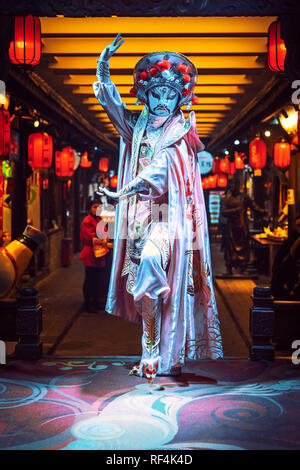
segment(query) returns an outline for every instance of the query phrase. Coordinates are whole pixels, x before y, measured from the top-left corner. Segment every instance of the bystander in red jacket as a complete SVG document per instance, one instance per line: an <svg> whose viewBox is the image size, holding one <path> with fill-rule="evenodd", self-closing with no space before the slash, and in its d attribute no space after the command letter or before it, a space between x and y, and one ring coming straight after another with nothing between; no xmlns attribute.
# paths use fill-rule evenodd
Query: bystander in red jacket
<svg viewBox="0 0 300 470"><path fill-rule="evenodd" d="M83 287L83 294L85 302L84 306L85 310L91 313L96 313L98 309L104 309L105 285L105 273L106 262L105 257L109 250L105 245L104 241L99 239L96 232L97 225L100 220L96 213L100 203L99 201L89 201L89 214L82 220L80 238L83 244L83 248L80 254L80 259L82 260L85 267L85 277Z"/></svg>

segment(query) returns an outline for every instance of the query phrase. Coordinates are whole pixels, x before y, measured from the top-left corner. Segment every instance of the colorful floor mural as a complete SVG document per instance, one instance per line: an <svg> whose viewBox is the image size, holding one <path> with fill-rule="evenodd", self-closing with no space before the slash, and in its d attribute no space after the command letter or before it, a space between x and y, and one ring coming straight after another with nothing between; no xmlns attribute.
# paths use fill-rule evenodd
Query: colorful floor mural
<svg viewBox="0 0 300 470"><path fill-rule="evenodd" d="M49 358L33 362L10 360L0 370L0 449L15 450L128 450L165 449L178 450L207 449L211 450L270 449L300 449L300 367L287 360L277 360L273 363L232 359L195 361L187 363L180 377L156 377L156 387L150 388L142 378L127 375L134 362L133 357L99 358Z"/></svg>

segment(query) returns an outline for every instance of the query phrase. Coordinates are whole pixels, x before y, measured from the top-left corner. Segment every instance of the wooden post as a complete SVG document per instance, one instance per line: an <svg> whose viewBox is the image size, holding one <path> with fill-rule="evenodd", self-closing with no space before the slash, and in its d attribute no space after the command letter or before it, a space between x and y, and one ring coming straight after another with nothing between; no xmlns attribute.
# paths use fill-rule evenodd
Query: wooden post
<svg viewBox="0 0 300 470"><path fill-rule="evenodd" d="M250 351L250 360L274 360L274 347L270 342L273 336L274 322L273 300L270 287L254 287L252 299L253 301L253 306L250 310L250 331L252 338L252 345Z"/></svg>
<svg viewBox="0 0 300 470"><path fill-rule="evenodd" d="M17 299L16 331L16 334L19 338L19 342L15 348L15 352L18 359L33 360L41 358L42 354L42 344L39 336L42 330L42 308L38 301L37 294L37 290L33 288L26 288L21 290Z"/></svg>

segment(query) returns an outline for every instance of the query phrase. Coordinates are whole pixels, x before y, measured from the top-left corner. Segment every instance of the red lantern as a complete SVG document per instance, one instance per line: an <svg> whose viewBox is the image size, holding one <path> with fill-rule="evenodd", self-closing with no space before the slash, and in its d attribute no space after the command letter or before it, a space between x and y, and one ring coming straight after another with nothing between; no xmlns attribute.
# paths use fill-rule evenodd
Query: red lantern
<svg viewBox="0 0 300 470"><path fill-rule="evenodd" d="M202 179L202 185L203 189L208 189L209 187L208 178L206 177Z"/></svg>
<svg viewBox="0 0 300 470"><path fill-rule="evenodd" d="M217 178L217 186L221 188L225 188L227 186L228 178L227 180L227 175L225 174L219 174Z"/></svg>
<svg viewBox="0 0 300 470"><path fill-rule="evenodd" d="M84 153L81 158L80 166L84 168L88 168L92 166L92 162L88 160L88 156L87 152L84 152Z"/></svg>
<svg viewBox="0 0 300 470"><path fill-rule="evenodd" d="M228 157L225 158L228 158L228 162L229 166L228 164L229 167L228 174L233 175L235 174L236 170L235 161L231 162L233 161L230 161Z"/></svg>
<svg viewBox="0 0 300 470"><path fill-rule="evenodd" d="M101 158L99 161L99 171L104 172L108 172L109 164L109 159L107 158Z"/></svg>
<svg viewBox="0 0 300 470"><path fill-rule="evenodd" d="M227 155L223 160L221 160L220 168L222 173L230 174L232 175L234 174L236 170L235 164L234 160L232 163L229 159Z"/></svg>
<svg viewBox="0 0 300 470"><path fill-rule="evenodd" d="M116 188L117 186L117 175L115 175L111 177L110 180L110 185L112 188Z"/></svg>
<svg viewBox="0 0 300 470"><path fill-rule="evenodd" d="M267 158L267 154L266 143L262 140L258 138L256 138L250 142L249 149L249 160L250 166L254 169L261 169L265 167Z"/></svg>
<svg viewBox="0 0 300 470"><path fill-rule="evenodd" d="M40 62L41 52L41 27L39 18L31 15L25 17L21 16L16 16L14 19L14 40L10 43L9 55L10 59L13 64L26 65L36 65Z"/></svg>
<svg viewBox="0 0 300 470"><path fill-rule="evenodd" d="M65 148L61 151L57 151L55 154L55 157L56 175L60 177L72 177L74 173L74 167L75 159L74 150L71 148Z"/></svg>
<svg viewBox="0 0 300 470"><path fill-rule="evenodd" d="M269 68L273 71L284 72L284 62L286 54L286 48L283 40L280 34L280 21L276 21L271 23L268 31L268 64Z"/></svg>
<svg viewBox="0 0 300 470"><path fill-rule="evenodd" d="M47 168L51 167L53 158L53 141L52 137L46 133L42 132L43 133L35 133L31 134L28 138L28 164L33 168Z"/></svg>
<svg viewBox="0 0 300 470"><path fill-rule="evenodd" d="M246 155L238 152L235 152L235 165L236 169L244 169L245 167L244 163L242 158Z"/></svg>
<svg viewBox="0 0 300 470"><path fill-rule="evenodd" d="M0 108L0 158L6 158L8 155L10 151L10 116L9 112L5 109L4 108Z"/></svg>
<svg viewBox="0 0 300 470"><path fill-rule="evenodd" d="M218 175L218 174L222 173L220 167L220 165L221 161L219 157L215 157L213 162L212 171L213 173Z"/></svg>
<svg viewBox="0 0 300 470"><path fill-rule="evenodd" d="M229 173L230 169L229 161L227 157L225 158L220 160L220 172L223 173Z"/></svg>
<svg viewBox="0 0 300 470"><path fill-rule="evenodd" d="M279 142L274 145L274 162L275 166L282 168L286 168L290 165L291 147L289 143L287 142L281 141L283 142Z"/></svg>
<svg viewBox="0 0 300 470"><path fill-rule="evenodd" d="M208 181L209 189L213 189L216 188L217 180L217 176L215 175L211 175L208 177Z"/></svg>

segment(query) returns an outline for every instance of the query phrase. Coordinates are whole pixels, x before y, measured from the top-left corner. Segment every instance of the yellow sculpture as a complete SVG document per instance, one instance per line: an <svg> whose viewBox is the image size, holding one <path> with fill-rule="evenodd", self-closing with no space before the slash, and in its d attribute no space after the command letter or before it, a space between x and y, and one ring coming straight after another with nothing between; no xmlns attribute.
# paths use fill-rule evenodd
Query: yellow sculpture
<svg viewBox="0 0 300 470"><path fill-rule="evenodd" d="M34 249L46 239L45 235L39 230L28 224L21 237L11 242L4 247L0 247L0 299L11 297L16 286L21 276L30 262Z"/></svg>

